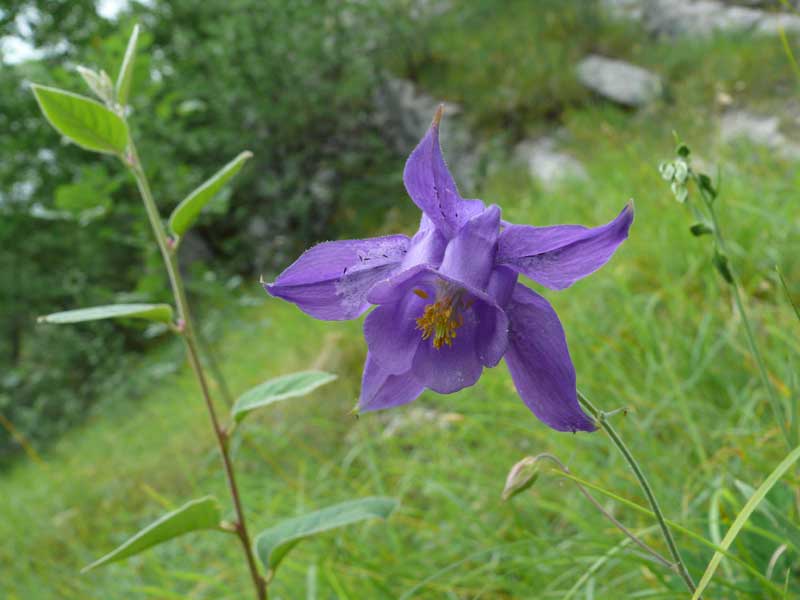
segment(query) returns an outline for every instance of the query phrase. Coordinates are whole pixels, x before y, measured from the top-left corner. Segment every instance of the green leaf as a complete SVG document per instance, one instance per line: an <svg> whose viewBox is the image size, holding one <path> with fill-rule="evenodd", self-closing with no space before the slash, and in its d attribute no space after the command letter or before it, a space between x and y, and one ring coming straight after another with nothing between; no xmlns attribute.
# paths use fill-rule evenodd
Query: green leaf
<svg viewBox="0 0 800 600"><path fill-rule="evenodd" d="M793 299L786 282L781 272L779 267L776 266L776 271L780 282L787 299L792 307L797 318L800 320L800 309Z"/></svg>
<svg viewBox="0 0 800 600"><path fill-rule="evenodd" d="M710 177L706 174L700 173L698 176L698 183L701 190L705 191L712 200L716 198L718 192L714 187Z"/></svg>
<svg viewBox="0 0 800 600"><path fill-rule="evenodd" d="M305 371L285 375L269 380L249 390L238 398L232 410L232 415L237 422L241 421L246 415L255 410L282 400L307 394L319 387L336 379L336 375L320 371Z"/></svg>
<svg viewBox="0 0 800 600"><path fill-rule="evenodd" d="M800 447L797 447L786 456L783 460L751 496L737 516L719 546L722 551L717 550L712 557L691 599L697 600L706 588L723 557L723 552L729 548L753 512L766 495L784 474L800 457Z"/></svg>
<svg viewBox="0 0 800 600"><path fill-rule="evenodd" d="M121 154L125 152L128 142L128 130L126 124L122 118L95 100L80 95L49 87L32 83L31 87L42 111L53 127L63 135L78 145L88 150L104 153Z"/></svg>
<svg viewBox="0 0 800 600"><path fill-rule="evenodd" d="M216 173L213 177L208 180L186 197L174 210L169 219L169 225L172 232L177 236L183 235L193 224L204 206L217 194L227 181L233 177L241 168L246 161L254 155L249 150L240 154Z"/></svg>
<svg viewBox="0 0 800 600"><path fill-rule="evenodd" d="M712 260L715 267L725 281L729 284L733 284L733 277L727 256L718 250L715 250Z"/></svg>
<svg viewBox="0 0 800 600"><path fill-rule="evenodd" d="M337 528L371 518L387 518L398 504L397 499L382 497L368 497L361 499L344 502L327 508L284 521L260 533L255 540L255 550L266 570L273 572L291 549L305 538Z"/></svg>
<svg viewBox="0 0 800 600"><path fill-rule="evenodd" d="M117 102L123 106L127 105L132 79L136 48L139 32L139 26L137 23L133 29L129 40L117 80L116 85L116 94Z"/></svg>
<svg viewBox="0 0 800 600"><path fill-rule="evenodd" d="M162 543L190 532L201 530L215 530L226 531L220 526L221 518L221 510L218 502L215 498L209 496L190 501L176 510L165 515L136 534L114 550L82 569L82 573L86 572L100 566L127 558Z"/></svg>
<svg viewBox="0 0 800 600"><path fill-rule="evenodd" d="M172 307L166 304L115 304L53 313L38 318L39 322L58 324L66 324L107 319L116 318L136 318L159 322L168 323L172 321Z"/></svg>

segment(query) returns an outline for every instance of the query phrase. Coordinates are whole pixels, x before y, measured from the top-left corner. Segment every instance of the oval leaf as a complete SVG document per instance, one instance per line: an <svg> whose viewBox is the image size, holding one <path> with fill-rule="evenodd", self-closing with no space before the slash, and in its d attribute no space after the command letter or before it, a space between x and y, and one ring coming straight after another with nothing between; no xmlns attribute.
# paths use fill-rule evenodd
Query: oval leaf
<svg viewBox="0 0 800 600"><path fill-rule="evenodd" d="M104 153L121 154L125 152L128 142L128 129L123 119L100 103L87 97L54 88L32 84L32 89L42 111L53 127L63 135L78 145L88 150Z"/></svg>
<svg viewBox="0 0 800 600"><path fill-rule="evenodd" d="M116 95L117 101L120 105L125 106L128 100L131 85L136 48L139 32L139 26L137 23L133 29L129 40L117 80L116 85Z"/></svg>
<svg viewBox="0 0 800 600"><path fill-rule="evenodd" d="M232 410L232 415L237 422L241 421L247 414L257 409L285 399L304 395L323 385L335 380L338 376L321 371L305 371L285 375L269 380L257 386L246 392L238 398Z"/></svg>
<svg viewBox="0 0 800 600"><path fill-rule="evenodd" d="M220 527L221 517L221 510L219 504L215 498L208 496L187 503L176 510L165 515L129 539L113 551L82 569L82 573L103 565L130 557L154 546L187 533L200 530L215 530L226 531Z"/></svg>
<svg viewBox="0 0 800 600"><path fill-rule="evenodd" d="M368 497L361 499L349 501L281 522L275 526L260 533L255 540L255 550L266 570L273 572L291 549L303 539L323 532L371 518L387 518L398 504L397 499L382 497Z"/></svg>
<svg viewBox="0 0 800 600"><path fill-rule="evenodd" d="M65 324L116 318L138 318L153 321L168 323L172 321L172 307L166 304L118 304L93 307L53 313L39 318L39 322L58 324Z"/></svg>
<svg viewBox="0 0 800 600"><path fill-rule="evenodd" d="M253 156L252 152L244 151L221 169L211 178L196 189L175 208L169 219L169 225L172 232L177 236L183 235L193 224L204 206L217 194L227 181L233 177L241 168L246 161Z"/></svg>

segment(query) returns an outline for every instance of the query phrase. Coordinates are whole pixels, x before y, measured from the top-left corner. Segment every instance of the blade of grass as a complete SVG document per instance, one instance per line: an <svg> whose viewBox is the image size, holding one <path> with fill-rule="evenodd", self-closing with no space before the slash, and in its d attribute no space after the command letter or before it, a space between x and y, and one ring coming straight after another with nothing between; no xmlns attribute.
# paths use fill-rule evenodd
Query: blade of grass
<svg viewBox="0 0 800 600"><path fill-rule="evenodd" d="M776 265L775 269L784 292L789 302L792 307L797 318L800 320L800 309L793 299L791 295L786 282L779 268ZM798 73L799 78L800 77L800 73Z"/></svg>
<svg viewBox="0 0 800 600"><path fill-rule="evenodd" d="M667 524L674 529L699 543L720 553L738 563L772 592L780 595L783 591L751 565L721 546L715 544L699 534L673 521L666 519ZM552 473L577 482L606 496L642 514L654 517L654 513L647 508L620 496L593 483L571 474L564 473L555 468Z"/></svg>
<svg viewBox="0 0 800 600"><path fill-rule="evenodd" d="M615 555L631 542L631 538L625 538L618 543L610 548L605 554L601 556L593 563L589 567L578 579L572 587L566 593L562 600L571 600L584 583L585 583L605 565ZM642 531L642 534L657 530L657 524Z"/></svg>
<svg viewBox="0 0 800 600"><path fill-rule="evenodd" d="M693 596L692 600L696 600L707 586L711 580L717 567L728 549L751 515L761 501L789 468L800 458L800 445L791 452L782 461L755 492L745 504L720 544L720 549L716 551L709 563L701 579Z"/></svg>

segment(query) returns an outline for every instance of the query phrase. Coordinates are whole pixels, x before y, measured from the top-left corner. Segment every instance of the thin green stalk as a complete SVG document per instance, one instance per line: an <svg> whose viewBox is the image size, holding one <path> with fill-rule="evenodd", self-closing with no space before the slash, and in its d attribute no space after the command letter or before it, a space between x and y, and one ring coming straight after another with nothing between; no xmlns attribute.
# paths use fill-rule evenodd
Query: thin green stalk
<svg viewBox="0 0 800 600"><path fill-rule="evenodd" d="M781 404L770 381L763 357L756 343L752 328L744 303L735 270L729 264L729 269L735 302L744 326L749 347L757 363L762 382L767 392L771 408L784 436L787 446L792 450L792 442L790 433L785 421ZM716 243L720 251L727 255L726 245L720 227L713 204L713 200L702 194L711 218Z"/></svg>
<svg viewBox="0 0 800 600"><path fill-rule="evenodd" d="M590 503L629 539L635 543L643 550L663 566L677 571L676 566L648 545L627 528L600 504L588 491L585 487L578 482L574 481L579 490ZM565 465L554 455L547 453L541 453L535 457L536 460L541 459L551 460L561 471L567 474L571 474L569 468Z"/></svg>
<svg viewBox="0 0 800 600"><path fill-rule="evenodd" d="M649 483L637 461L611 424L606 419L604 413L594 406L582 392L578 391L578 398L581 404L595 419L606 432L614 444L618 449L634 473L653 511L678 572L691 592L694 593L696 586L684 562L670 529Z"/></svg>
<svg viewBox="0 0 800 600"><path fill-rule="evenodd" d="M200 326L195 331L195 336L198 343L201 354L205 357L207 366L211 373L212 379L216 381L223 399L229 408L234 405L233 397L227 384L227 381L222 371L216 356Z"/></svg>
<svg viewBox="0 0 800 600"><path fill-rule="evenodd" d="M741 558L688 528L667 518L666 523L677 531L712 550L720 552L741 566L768 588L774 592L780 593L780 589L750 564ZM653 512L645 507L620 496L593 483L569 473L565 473L555 469L553 473L581 484L588 488L596 491L642 514L653 517L655 516Z"/></svg>
<svg viewBox="0 0 800 600"><path fill-rule="evenodd" d="M225 473L236 516L235 531L241 542L258 600L267 600L267 592L266 581L260 573L254 556L232 462L229 455L226 430L219 423L210 393L206 377L198 354L196 337L183 282L177 263L176 255L172 251L146 176L140 161L133 140L129 148L130 153L125 162L134 175L155 237L167 271L177 309L178 323L177 330L181 333L185 343L190 364L199 383L221 455Z"/></svg>

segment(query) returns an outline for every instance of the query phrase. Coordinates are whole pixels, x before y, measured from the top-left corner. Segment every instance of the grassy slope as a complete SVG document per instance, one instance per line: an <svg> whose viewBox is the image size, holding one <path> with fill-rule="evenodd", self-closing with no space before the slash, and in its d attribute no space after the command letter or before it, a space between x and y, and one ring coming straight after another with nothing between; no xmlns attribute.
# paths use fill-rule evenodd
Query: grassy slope
<svg viewBox="0 0 800 600"><path fill-rule="evenodd" d="M604 408L631 407L628 417L617 417L619 429L648 470L667 514L710 538L710 506L719 498L722 530L742 502L733 480L757 485L785 453L726 289L709 267L709 241L688 235L688 215L670 198L654 167L672 149L671 128L677 128L706 160L722 159L725 171L723 218L751 299L752 314L775 381L785 400L789 396L791 355L797 353L797 325L771 279L769 267L780 259L790 281L800 281L800 269L790 258L800 224L792 192L798 182L791 166L751 147L717 148L709 121L717 88L732 90L739 80L748 87L738 96L767 105L777 84L774 73L788 72L776 44L715 40L703 44L630 46L635 59L670 77L674 99L637 114L579 103L561 108L574 153L585 161L592 179L545 192L512 167L498 170L486 182L481 197L503 204L506 218L519 222L600 224L613 216L630 196L636 199L637 215L631 238L608 267L563 293L547 293L564 322L582 387ZM340 381L310 397L271 408L242 429L236 459L254 531L278 518L355 496L385 494L400 497L403 508L386 524L359 526L299 545L284 565L274 585L273 598L299 599L315 587L319 598L395 598L413 590L419 598L561 598L588 570L598 569L582 586L601 598L619 595L675 598L681 583L631 550L615 549L622 539L567 482L543 476L531 493L505 505L498 498L508 467L525 454L553 451L579 475L641 502L636 484L603 435L558 435L538 423L518 400L504 366L487 372L477 386L453 396L424 395L416 405L355 420L347 414L355 401L364 351L357 323L319 323L278 301L241 310L216 345L233 388L238 392L269 376L314 364L341 373ZM0 588L11 598L242 598L250 592L234 541L212 533L187 537L124 563L80 577L75 571L169 508L207 492L226 497L206 419L188 368L180 370L137 398L110 398L92 420L60 441L45 457L45 466L23 461L0 481ZM774 549L797 529L758 515L754 520L766 533L743 533L733 550L763 573ZM765 591L736 565L719 572L713 597L764 597ZM486 100L471 108L489 136L503 120L503 109ZM691 570L699 575L711 553L689 540L680 537ZM789 488L781 486L769 497L782 513L797 521ZM782 585L785 568L799 559L796 544L777 562L774 579ZM452 85L435 69L456 69L445 65L418 75L428 87ZM615 513L632 527L646 528L652 522L616 506ZM420 417L420 407L451 414L446 427ZM159 357L152 356L130 377L144 377ZM388 421L407 420L391 437L383 434ZM461 36L491 44L491 35L464 31ZM468 42L456 36L443 42L456 49Z"/></svg>

